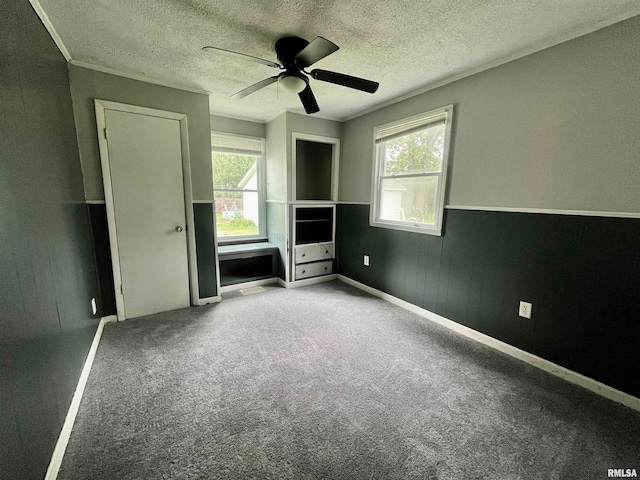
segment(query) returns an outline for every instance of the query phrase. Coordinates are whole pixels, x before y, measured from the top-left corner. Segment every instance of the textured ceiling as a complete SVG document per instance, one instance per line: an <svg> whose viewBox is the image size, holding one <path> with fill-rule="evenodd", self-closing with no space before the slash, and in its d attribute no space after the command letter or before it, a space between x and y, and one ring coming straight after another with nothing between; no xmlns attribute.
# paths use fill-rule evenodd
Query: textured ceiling
<svg viewBox="0 0 640 480"><path fill-rule="evenodd" d="M640 1L633 0L390 0L377 2L370 0L307 1L303 0L166 0L144 1L118 0L38 0L74 61L210 92L211 113L265 121L286 110L304 114L297 96L283 91L275 84L243 99L229 99L230 94L276 73L274 69L240 59L202 51L201 46L210 45L276 61L273 45L278 38L291 34L311 40L320 35L340 45L339 51L316 63L315 67L380 81L381 86L374 95L312 80L312 86L321 110L318 116L341 120L398 97L446 80L552 45L640 13Z"/></svg>

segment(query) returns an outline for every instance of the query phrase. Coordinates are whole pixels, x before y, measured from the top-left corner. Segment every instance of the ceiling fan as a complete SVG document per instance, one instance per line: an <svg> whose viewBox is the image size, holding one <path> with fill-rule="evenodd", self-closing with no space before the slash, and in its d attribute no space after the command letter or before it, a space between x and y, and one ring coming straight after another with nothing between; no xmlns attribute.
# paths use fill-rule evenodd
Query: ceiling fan
<svg viewBox="0 0 640 480"><path fill-rule="evenodd" d="M304 69L338 50L338 46L323 37L318 36L311 42L299 37L284 37L276 41L275 50L279 63L244 54L206 45L202 50L232 55L263 64L273 68L285 70L278 75L265 79L234 94L230 97L241 99L273 83L277 82L287 91L298 94L307 114L315 113L319 111L317 102L309 84L309 77L317 80L336 84L374 94L380 83L327 70L315 69L309 72Z"/></svg>

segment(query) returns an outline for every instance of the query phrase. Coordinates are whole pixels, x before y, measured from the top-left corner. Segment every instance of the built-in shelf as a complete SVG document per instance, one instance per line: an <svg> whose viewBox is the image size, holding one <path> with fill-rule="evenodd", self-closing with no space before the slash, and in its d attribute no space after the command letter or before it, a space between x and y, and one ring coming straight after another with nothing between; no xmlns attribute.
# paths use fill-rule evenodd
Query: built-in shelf
<svg viewBox="0 0 640 480"><path fill-rule="evenodd" d="M316 136L292 132L292 148L293 200L298 201L336 201L338 192L338 168L340 145L340 140L336 138Z"/></svg>
<svg viewBox="0 0 640 480"><path fill-rule="evenodd" d="M335 205L328 205L297 205L293 207L294 215L294 249L292 261L294 268L294 281L333 273L334 267L335 248L334 243Z"/></svg>
<svg viewBox="0 0 640 480"><path fill-rule="evenodd" d="M295 245L326 242L333 242L333 228L334 206L320 206L316 207L306 206L297 206L295 209Z"/></svg>

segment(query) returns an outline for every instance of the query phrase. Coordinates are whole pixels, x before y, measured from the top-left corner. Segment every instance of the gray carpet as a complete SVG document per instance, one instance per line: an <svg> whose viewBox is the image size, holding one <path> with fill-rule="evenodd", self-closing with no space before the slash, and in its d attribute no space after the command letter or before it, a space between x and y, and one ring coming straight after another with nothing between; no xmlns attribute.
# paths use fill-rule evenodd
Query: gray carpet
<svg viewBox="0 0 640 480"><path fill-rule="evenodd" d="M606 479L608 468L640 468L640 414L570 384L344 284L336 281L297 289L266 287L266 292L247 296L227 295L221 304L166 313L106 326L58 479L486 479Z"/></svg>

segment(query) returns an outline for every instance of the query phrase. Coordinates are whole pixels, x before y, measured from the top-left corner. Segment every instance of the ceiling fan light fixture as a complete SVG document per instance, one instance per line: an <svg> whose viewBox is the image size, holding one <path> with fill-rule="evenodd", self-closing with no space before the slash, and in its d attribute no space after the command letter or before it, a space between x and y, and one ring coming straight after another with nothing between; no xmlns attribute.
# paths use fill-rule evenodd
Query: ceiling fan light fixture
<svg viewBox="0 0 640 480"><path fill-rule="evenodd" d="M279 77L278 81L281 86L288 92L297 94L303 91L307 86L307 81L301 76L290 74L284 74Z"/></svg>
<svg viewBox="0 0 640 480"><path fill-rule="evenodd" d="M286 92L297 94L307 114L317 113L319 108L311 87L308 76L320 81L331 83L373 94L378 89L379 83L335 72L318 69L308 72L304 69L312 65L338 50L340 48L332 42L319 36L310 42L300 37L283 37L276 41L275 46L276 54L280 63L276 63L253 56L211 46L202 47L206 51L212 51L227 55L231 55L285 71L277 75L272 76L243 89L231 95L231 98L241 99L274 83L278 82Z"/></svg>

